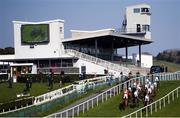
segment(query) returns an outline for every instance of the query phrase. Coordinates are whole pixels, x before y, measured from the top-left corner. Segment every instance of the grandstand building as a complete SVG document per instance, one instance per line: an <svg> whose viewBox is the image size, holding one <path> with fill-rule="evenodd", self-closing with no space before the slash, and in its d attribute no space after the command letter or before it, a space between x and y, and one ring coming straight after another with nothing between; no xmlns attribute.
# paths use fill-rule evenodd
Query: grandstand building
<svg viewBox="0 0 180 118"><path fill-rule="evenodd" d="M131 71L131 68L123 64L119 65L121 61L128 61L128 48L136 45L139 50L138 59L139 66L138 69L142 66L141 61L141 46L152 43L150 28L150 19L151 15L150 10L150 6L146 4L140 4L138 5L130 6L126 8L126 12L121 28L117 30L112 28L93 31L70 30L72 35L70 38L64 38L64 20L60 20L60 19L41 22L35 22L13 21L14 27L14 39L15 55L6 55L0 56L0 60L2 63L1 69L5 69L4 65L6 61L6 64L10 63L11 74L13 75L29 73L49 73L51 68L55 73L60 73L63 71L66 73L81 73L85 72L87 74L104 74L105 70L113 74L118 74L121 72L126 75ZM126 59L124 60L118 54L116 50L120 48L125 48ZM114 62L118 62L118 64L112 63ZM142 63L148 63L147 61Z"/></svg>

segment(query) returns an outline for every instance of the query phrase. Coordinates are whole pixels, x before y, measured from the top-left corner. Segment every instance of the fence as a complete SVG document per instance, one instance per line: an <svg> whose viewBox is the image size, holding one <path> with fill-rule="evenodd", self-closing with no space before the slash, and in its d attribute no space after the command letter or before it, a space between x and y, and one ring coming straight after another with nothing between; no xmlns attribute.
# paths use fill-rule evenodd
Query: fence
<svg viewBox="0 0 180 118"><path fill-rule="evenodd" d="M20 117L27 116L31 116L36 113L40 112L44 112L48 110L49 109L53 108L53 107L58 105L61 104L61 105L68 101L72 100L77 97L81 95L83 91L84 92L87 92L89 90L95 89L99 87L99 86L103 86L101 87L108 85L108 83L107 79L109 79L109 76L105 76L101 77L98 77L85 80L81 80L84 82L90 82L94 80L100 80L95 82L94 82L93 86L91 85L82 89L85 89L81 91L80 92L75 89L74 85L70 85L66 87L56 90L50 92L36 97L35 98L32 103L34 103L33 105L21 106L20 108L15 106L14 105L14 109L9 109L9 111L7 111L3 110L3 111L0 115L5 116L22 116ZM115 84L115 81L114 82Z"/></svg>
<svg viewBox="0 0 180 118"><path fill-rule="evenodd" d="M141 76L143 77L139 77L133 78L125 82L115 86L107 90L92 98L73 107L66 110L62 111L58 113L53 114L46 117L70 117L79 116L79 115L82 110L83 114L84 112L90 110L88 109L95 107L93 106L98 106L99 103L102 103L106 101L113 96L117 95L121 93L121 90L124 90L124 88L129 88L127 87L132 86L134 81L139 80L142 86L145 82L145 80L147 76ZM161 81L166 80L180 80L180 72L177 72L173 73L169 73L167 74L163 73L151 75L153 76L156 77L154 76L159 76L159 77ZM154 79L156 78L152 78ZM153 81L155 80L151 80Z"/></svg>
<svg viewBox="0 0 180 118"><path fill-rule="evenodd" d="M151 116L153 111L157 112L158 108L159 109L161 110L163 106L164 107L167 105L165 104L170 104L171 99L173 102L175 98L175 95L178 99L179 95L179 92L180 86L178 87L177 88L173 90L169 93L163 97L158 100L157 100L154 102L134 112L123 117L124 118L128 117L132 117L134 115L135 115L134 117L143 117L143 112L144 112L146 117L148 117L149 113Z"/></svg>
<svg viewBox="0 0 180 118"><path fill-rule="evenodd" d="M66 116L66 117L70 116L74 116L76 115L78 116L81 111L84 112L86 111L84 110L88 110L101 102L103 103L104 102L108 99L120 93L123 89L132 85L134 81L138 80L142 83L140 84L144 84L146 77L147 76L141 76L143 77L139 77L133 78L125 82L115 86L103 92L89 100L82 103L74 107L58 113L53 114L47 117L58 117L62 116L62 117ZM9 112L0 113L0 115L5 116L22 116L20 117L27 116L31 116L36 113L41 112L46 112L47 110L52 108L58 105L62 105L63 104L67 101L72 100L82 94L82 93L75 91L71 93L59 98L52 100L52 99L48 102L46 102L42 104L26 106L26 107L18 109L7 111ZM160 80L179 80L180 78L180 72L175 72L177 73L172 73L164 74L166 73L157 74L160 78ZM104 84L97 83L95 87L99 86L100 85L105 85L109 84L109 81L108 81ZM93 88L92 86L89 88L85 88L87 89L91 89ZM157 75L152 75L155 77ZM124 78L120 78L121 80ZM84 90L86 91L88 90Z"/></svg>
<svg viewBox="0 0 180 118"><path fill-rule="evenodd" d="M109 62L95 57L93 56L88 55L84 53L79 52L75 50L70 49L66 49L65 52L73 56L84 59L85 60L96 64L104 67L108 69L115 70L115 71L122 72L126 75L128 75L130 71L129 70L128 68L121 66L120 65Z"/></svg>
<svg viewBox="0 0 180 118"><path fill-rule="evenodd" d="M62 71L67 74L79 74L79 68L73 67L43 67L45 68L40 68L36 69L38 70L38 72L46 73L50 73L51 68L53 72L56 73L61 73Z"/></svg>

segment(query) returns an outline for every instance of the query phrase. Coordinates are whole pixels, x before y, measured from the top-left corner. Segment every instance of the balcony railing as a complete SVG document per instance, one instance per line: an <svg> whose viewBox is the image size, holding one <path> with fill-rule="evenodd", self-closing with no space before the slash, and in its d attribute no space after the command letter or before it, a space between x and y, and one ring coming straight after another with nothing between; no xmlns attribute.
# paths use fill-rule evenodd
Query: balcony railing
<svg viewBox="0 0 180 118"><path fill-rule="evenodd" d="M116 29L115 28L114 33L121 34L138 34L142 33L140 34L144 33L143 34L147 32L149 30L141 29L143 28L139 29L139 30L138 32L137 28L122 28L120 29Z"/></svg>
<svg viewBox="0 0 180 118"><path fill-rule="evenodd" d="M89 54L82 53L75 50L70 49L66 49L65 52L70 55L73 56L77 57L82 59L93 63L104 67L108 69L113 70L119 72L123 72L123 74L128 75L130 71L129 70L128 68L121 66L117 64L112 63L108 61L106 61L96 57L88 55Z"/></svg>

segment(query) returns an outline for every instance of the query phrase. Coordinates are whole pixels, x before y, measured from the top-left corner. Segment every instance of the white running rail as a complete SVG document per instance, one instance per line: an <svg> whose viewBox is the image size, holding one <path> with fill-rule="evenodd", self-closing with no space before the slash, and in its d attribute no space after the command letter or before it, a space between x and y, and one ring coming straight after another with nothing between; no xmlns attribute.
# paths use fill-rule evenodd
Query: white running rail
<svg viewBox="0 0 180 118"><path fill-rule="evenodd" d="M69 55L77 57L86 61L91 62L104 67L108 69L109 69L119 72L123 72L124 75L128 75L130 71L128 68L121 66L120 65L109 62L96 57L88 55L89 54L82 53L75 50L69 49L65 49L65 53L69 54Z"/></svg>
<svg viewBox="0 0 180 118"><path fill-rule="evenodd" d="M32 106L37 105L43 104L43 103L52 101L52 100L65 96L65 95L70 94L76 91L77 90L75 86L76 86L78 85L71 84L71 85L55 90L49 92L41 95L39 96L34 97L34 101L32 102L33 104L28 106L28 105L24 107L18 108L17 109L16 105L14 110L10 110L5 112L1 112L0 114L4 114L17 111L20 110L25 109ZM93 83L90 81L103 81L101 80L107 81L107 79L111 76L99 76L101 77L90 78L85 80L81 80L77 82L86 83L84 82L88 83L90 82Z"/></svg>
<svg viewBox="0 0 180 118"><path fill-rule="evenodd" d="M163 97L148 105L142 108L140 108L140 109L125 116L123 116L123 118L132 117L137 117L135 118L140 117L144 117L143 114L143 110L145 114L144 113L145 117L149 117L147 116L152 115L153 111L157 112L158 109L161 110L163 106L164 107L167 105L165 104L170 104L171 99L173 102L176 96L177 98L179 97L180 87L180 86L178 87L167 94Z"/></svg>
<svg viewBox="0 0 180 118"><path fill-rule="evenodd" d="M133 78L125 82L115 86L103 92L92 98L77 105L68 109L64 110L60 112L55 113L45 117L70 117L79 116L80 112L84 112L87 111L91 108L98 106L99 103L102 103L106 101L113 96L115 96L121 93L121 90L124 90L124 88L128 88L128 87L133 85L133 81L139 80L142 86L145 82L145 78L148 76L143 76L139 77ZM159 76L161 81L168 80L180 80L180 72L177 72L173 73L161 73L157 75ZM152 75L155 77L157 74ZM154 77L153 79L155 79ZM156 104L157 106L157 103Z"/></svg>

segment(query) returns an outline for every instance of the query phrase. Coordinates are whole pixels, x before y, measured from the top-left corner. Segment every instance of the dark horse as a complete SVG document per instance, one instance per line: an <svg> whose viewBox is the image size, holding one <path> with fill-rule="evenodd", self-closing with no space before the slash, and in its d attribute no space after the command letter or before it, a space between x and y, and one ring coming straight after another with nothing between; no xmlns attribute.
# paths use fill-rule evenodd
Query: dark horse
<svg viewBox="0 0 180 118"><path fill-rule="evenodd" d="M122 100L124 101L120 102L119 106L119 110L122 110L120 111L125 110L126 106L125 104L125 100Z"/></svg>

